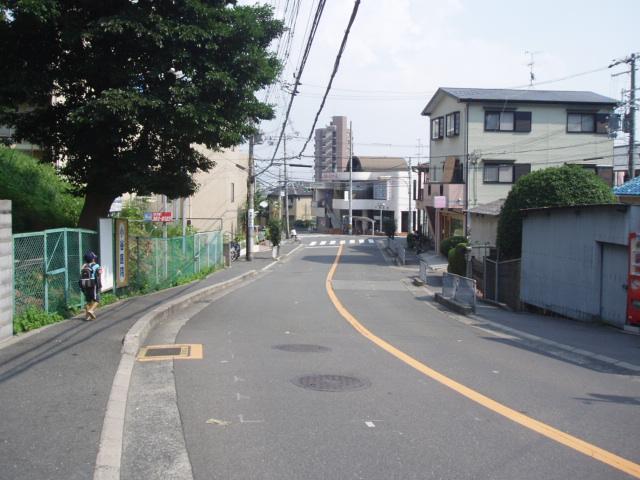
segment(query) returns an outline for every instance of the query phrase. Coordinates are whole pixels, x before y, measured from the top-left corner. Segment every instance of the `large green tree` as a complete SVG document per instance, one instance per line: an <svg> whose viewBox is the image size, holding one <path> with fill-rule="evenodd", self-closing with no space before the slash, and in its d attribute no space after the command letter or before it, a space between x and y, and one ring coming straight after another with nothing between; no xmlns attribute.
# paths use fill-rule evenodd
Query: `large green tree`
<svg viewBox="0 0 640 480"><path fill-rule="evenodd" d="M576 165L566 165L561 167L555 167L535 171L520 178L510 191L502 208L499 220L497 242L501 258L511 259L520 257L521 253L522 233L522 219L521 210L531 208L609 203L613 203L615 199L611 188L599 177L590 171Z"/></svg>
<svg viewBox="0 0 640 480"><path fill-rule="evenodd" d="M239 144L254 132L257 121L273 117L272 108L256 99L255 93L275 80L280 65L268 46L282 31L282 23L274 19L269 6L237 6L233 0L114 0L106 1L66 0L0 0L0 124L16 127L15 140L26 140L45 147L50 159L63 158L63 172L86 197L79 223L85 227L94 227L98 216L106 215L114 198L124 192L165 194L172 198L191 195L198 188L191 176L197 171L210 169L214 164L192 148L192 144L203 144L215 150Z"/></svg>

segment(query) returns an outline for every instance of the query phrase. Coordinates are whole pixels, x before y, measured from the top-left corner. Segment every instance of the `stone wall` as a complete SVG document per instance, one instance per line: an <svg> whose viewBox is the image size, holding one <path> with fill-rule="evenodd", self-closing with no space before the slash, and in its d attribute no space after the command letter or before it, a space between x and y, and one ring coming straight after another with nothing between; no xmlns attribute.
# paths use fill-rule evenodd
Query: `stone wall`
<svg viewBox="0 0 640 480"><path fill-rule="evenodd" d="M13 335L13 254L11 204L11 200L0 200L0 341Z"/></svg>

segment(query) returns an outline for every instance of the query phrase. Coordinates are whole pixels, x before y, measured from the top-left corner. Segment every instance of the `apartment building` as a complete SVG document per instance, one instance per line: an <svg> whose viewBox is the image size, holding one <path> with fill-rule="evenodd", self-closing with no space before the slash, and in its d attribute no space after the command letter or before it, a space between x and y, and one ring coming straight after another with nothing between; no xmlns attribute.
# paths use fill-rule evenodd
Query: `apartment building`
<svg viewBox="0 0 640 480"><path fill-rule="evenodd" d="M323 181L323 172L341 172L346 170L348 165L350 153L350 131L348 121L346 116L334 116L329 125L323 128L319 128L315 130L314 157L315 181Z"/></svg>
<svg viewBox="0 0 640 480"><path fill-rule="evenodd" d="M609 132L609 120L618 101L589 91L556 91L456 88L439 88L423 110L421 115L430 117L430 147L429 182L418 205L425 210L430 230L437 244L443 238L469 231L473 237L473 224L465 228L466 210L505 198L517 179L533 170L566 164L578 164L593 171L613 185L613 139Z"/></svg>

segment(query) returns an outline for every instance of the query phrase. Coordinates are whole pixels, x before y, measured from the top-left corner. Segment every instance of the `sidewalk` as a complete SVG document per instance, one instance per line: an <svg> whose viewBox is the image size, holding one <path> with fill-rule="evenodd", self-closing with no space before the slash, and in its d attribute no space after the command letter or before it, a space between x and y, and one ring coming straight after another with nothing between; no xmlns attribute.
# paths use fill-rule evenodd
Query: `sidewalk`
<svg viewBox="0 0 640 480"><path fill-rule="evenodd" d="M120 358L123 338L132 325L147 311L165 302L205 287L226 281L253 270L260 270L273 262L270 250L255 253L253 262L244 261L244 257L233 263L230 268L218 271L201 281L126 300L97 310L98 320L90 322L75 318L0 343L0 404L3 408L0 431L0 478L64 480L93 478L94 468L106 406ZM281 246L281 256L291 252L298 244L287 243Z"/></svg>
<svg viewBox="0 0 640 480"><path fill-rule="evenodd" d="M511 344L521 348L530 348L544 351L548 354L584 365L588 363L592 368L611 369L640 376L640 336L631 334L604 324L583 322L557 316L547 316L525 312L512 312L478 300L476 313L468 317L475 326L505 334L501 342ZM446 270L447 261L440 253L430 252L419 255L421 259L435 273ZM432 294L441 291L436 285L423 287Z"/></svg>

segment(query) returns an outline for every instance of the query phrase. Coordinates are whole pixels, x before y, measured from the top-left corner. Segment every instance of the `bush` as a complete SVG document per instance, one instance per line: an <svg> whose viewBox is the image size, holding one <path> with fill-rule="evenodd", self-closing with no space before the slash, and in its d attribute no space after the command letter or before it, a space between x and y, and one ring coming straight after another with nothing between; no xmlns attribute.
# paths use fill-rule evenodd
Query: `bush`
<svg viewBox="0 0 640 480"><path fill-rule="evenodd" d="M465 256L467 244L465 243L460 243L451 248L448 253L448 265L447 272L455 274L462 276L466 276L466 261Z"/></svg>
<svg viewBox="0 0 640 480"><path fill-rule="evenodd" d="M457 245L462 243L466 243L467 239L463 236L453 236L442 240L440 247L440 251L443 256L448 256L450 250Z"/></svg>
<svg viewBox="0 0 640 480"><path fill-rule="evenodd" d="M502 259L520 258L521 253L522 231L521 209L592 204L615 203L615 198L610 187L599 177L593 173L577 165L566 165L564 166L535 171L520 178L514 185L507 197L502 209L499 220L497 238L497 245Z"/></svg>
<svg viewBox="0 0 640 480"><path fill-rule="evenodd" d="M282 232L281 229L281 221L274 219L269 221L267 228L267 237L271 242L274 247L280 245Z"/></svg>
<svg viewBox="0 0 640 480"><path fill-rule="evenodd" d="M13 325L14 333L18 333L25 332L42 327L43 326L55 323L63 320L63 317L57 313L48 313L35 307L29 307L22 313L14 318Z"/></svg>
<svg viewBox="0 0 640 480"><path fill-rule="evenodd" d="M383 230L385 234L388 238L393 239L395 235L396 229L396 223L394 219L387 219L383 221Z"/></svg>
<svg viewBox="0 0 640 480"><path fill-rule="evenodd" d="M76 227L83 204L83 199L73 194L73 187L59 176L53 166L41 163L37 159L11 149L0 147L0 198L12 200L12 220L14 233L37 231L53 228Z"/></svg>
<svg viewBox="0 0 640 480"><path fill-rule="evenodd" d="M408 249L413 249L416 245L417 239L418 241L418 237L417 235L412 233L408 233L406 238L407 246Z"/></svg>

